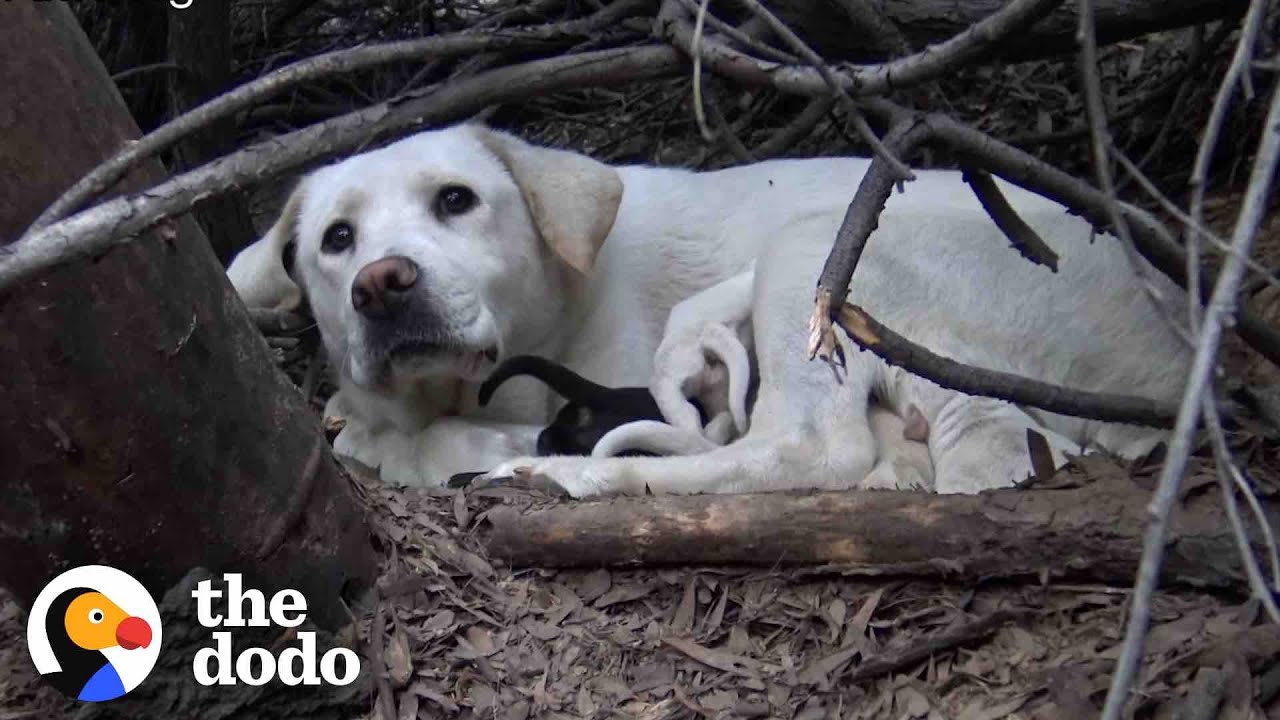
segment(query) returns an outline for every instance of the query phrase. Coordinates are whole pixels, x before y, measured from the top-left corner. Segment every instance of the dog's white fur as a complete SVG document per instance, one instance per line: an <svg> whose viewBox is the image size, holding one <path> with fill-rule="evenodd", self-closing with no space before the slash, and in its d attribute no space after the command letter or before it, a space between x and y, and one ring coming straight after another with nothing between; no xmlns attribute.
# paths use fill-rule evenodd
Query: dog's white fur
<svg viewBox="0 0 1280 720"><path fill-rule="evenodd" d="M1029 473L1024 431L1031 426L1049 438L1057 459L1091 444L1132 456L1161 437L1145 429L1066 418L941 389L850 347L847 377L838 385L826 365L806 361L804 349L814 281L867 160L774 161L706 174L646 167L611 168L574 154L537 148L480 127L430 131L318 171L304 179L274 229L234 262L228 273L243 297L254 305L284 307L300 296L279 263L285 243L297 242L295 273L308 296L342 383L328 411L349 420L335 445L338 452L378 467L388 480L436 484L453 473L494 467L495 477L527 466L579 496L611 491L724 492L795 487L851 487L865 479L878 457L867 406L873 394L901 418L915 405L926 421L937 491L967 492L1014 483ZM1060 274L1029 265L1011 249L956 173L923 170L904 192L891 198L856 273L850 298L917 343L962 361L1082 388L1174 400L1186 372L1188 353L1156 313L1114 239L1091 240L1091 229L1053 202L1002 183L1013 208L1061 255ZM691 458L525 458L550 414L550 396L534 382L483 409L475 407L475 384L491 368L482 351L543 354L609 386L645 385L671 308L725 281L748 284L721 322L748 315L761 384L745 438ZM421 269L423 294L414 298L435 325L401 332L409 340L445 341L454 351L396 355L353 312L349 288L362 266L390 255L409 256ZM440 187L465 184L481 199L475 209L459 217L442 217L431 208ZM320 237L336 218L356 227L355 248L339 255L319 252ZM1169 303L1182 302L1172 285L1161 284Z"/></svg>

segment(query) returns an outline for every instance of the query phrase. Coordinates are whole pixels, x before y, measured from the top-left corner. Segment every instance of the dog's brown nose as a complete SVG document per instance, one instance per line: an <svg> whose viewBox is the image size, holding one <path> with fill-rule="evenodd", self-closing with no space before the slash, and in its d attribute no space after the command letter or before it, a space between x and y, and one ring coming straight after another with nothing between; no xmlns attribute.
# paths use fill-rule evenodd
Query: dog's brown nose
<svg viewBox="0 0 1280 720"><path fill-rule="evenodd" d="M405 304L408 292L418 280L418 269L414 261L402 256L391 256L370 263L362 268L355 277L351 290L352 306L362 315L372 318L381 318L393 314Z"/></svg>

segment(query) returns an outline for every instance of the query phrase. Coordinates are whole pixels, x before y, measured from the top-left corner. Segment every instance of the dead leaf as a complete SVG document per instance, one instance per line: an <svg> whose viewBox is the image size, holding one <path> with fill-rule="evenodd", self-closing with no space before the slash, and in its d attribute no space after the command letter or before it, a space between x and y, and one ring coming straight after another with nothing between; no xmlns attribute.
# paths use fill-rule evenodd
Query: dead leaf
<svg viewBox="0 0 1280 720"><path fill-rule="evenodd" d="M985 701L980 700L970 705L959 715L958 720L1003 720L1021 708L1031 695L1026 693L1015 697L1007 701L986 707Z"/></svg>
<svg viewBox="0 0 1280 720"><path fill-rule="evenodd" d="M854 646L847 647L818 660L810 665L800 672L797 679L801 684L817 684L828 680L831 674L861 652L862 648L859 644Z"/></svg>
<svg viewBox="0 0 1280 720"><path fill-rule="evenodd" d="M602 569L591 572L583 577L577 591L577 595L582 603L587 604L608 592L612 585L612 579L609 571Z"/></svg>
<svg viewBox="0 0 1280 720"><path fill-rule="evenodd" d="M696 608L696 575L691 575L686 582L680 603L670 623L671 631L677 634L687 634L691 631Z"/></svg>
<svg viewBox="0 0 1280 720"><path fill-rule="evenodd" d="M402 687L407 684L413 673L411 654L407 637L397 625L383 655L389 677L396 687Z"/></svg>

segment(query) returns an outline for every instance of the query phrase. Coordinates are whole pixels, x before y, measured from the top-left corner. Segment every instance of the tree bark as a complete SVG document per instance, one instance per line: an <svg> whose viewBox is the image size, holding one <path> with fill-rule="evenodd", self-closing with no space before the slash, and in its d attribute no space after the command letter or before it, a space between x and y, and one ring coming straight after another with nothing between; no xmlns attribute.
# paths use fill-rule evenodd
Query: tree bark
<svg viewBox="0 0 1280 720"><path fill-rule="evenodd" d="M880 42L868 42L853 31L854 23L842 5L855 2L870 5L880 11L888 22L899 29L911 47L919 49L955 35L1003 6L1003 0L840 0L774 0L768 6L812 45L824 58L864 62L885 59ZM1099 0L1094 3L1098 42L1104 45L1156 31L1177 28L1242 14L1248 3L1243 0ZM1076 7L1074 2L1064 2L1058 9L1026 32L1002 44L998 54L1007 59L1032 59L1075 51Z"/></svg>
<svg viewBox="0 0 1280 720"><path fill-rule="evenodd" d="M0 297L0 490L0 581L26 605L55 574L75 565L109 563L137 577L158 598L193 566L244 573L248 584L265 589L295 588L305 593L314 621L329 628L345 622L341 593L370 581L378 566L360 506L325 445L311 479L301 476L321 437L316 417L271 359L198 227L186 217L162 225L138 242L59 268ZM60 3L0 3L0 43L7 57L0 70L0 238L10 242L67 186L139 132L68 8ZM163 177L154 162L131 174L120 189L136 190ZM275 548L263 548L273 535L281 538Z"/></svg>
<svg viewBox="0 0 1280 720"><path fill-rule="evenodd" d="M906 574L963 581L1043 575L1129 585L1140 560L1149 493L1126 478L1113 478L1077 488L1049 490L998 490L970 496L887 491L677 496L608 499L603 501L499 506L488 511L484 540L491 555L517 566L572 567L647 565L725 565L772 566L829 565L851 574L878 575ZM1244 577L1228 523L1214 494L1186 503L1175 516L1164 573L1167 581L1214 587L1243 586Z"/></svg>

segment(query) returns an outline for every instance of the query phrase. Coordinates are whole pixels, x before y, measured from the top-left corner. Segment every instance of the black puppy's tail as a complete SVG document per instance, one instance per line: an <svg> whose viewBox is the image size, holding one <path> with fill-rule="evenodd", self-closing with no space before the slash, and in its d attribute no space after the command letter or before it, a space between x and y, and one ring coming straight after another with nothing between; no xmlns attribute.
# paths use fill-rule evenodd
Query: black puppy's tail
<svg viewBox="0 0 1280 720"><path fill-rule="evenodd" d="M479 405L486 406L495 391L510 378L522 375L532 376L542 381L568 401L594 408L609 403L615 391L590 381L565 367L541 357L530 355L519 355L504 361L481 385L479 391Z"/></svg>

